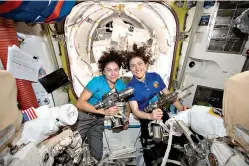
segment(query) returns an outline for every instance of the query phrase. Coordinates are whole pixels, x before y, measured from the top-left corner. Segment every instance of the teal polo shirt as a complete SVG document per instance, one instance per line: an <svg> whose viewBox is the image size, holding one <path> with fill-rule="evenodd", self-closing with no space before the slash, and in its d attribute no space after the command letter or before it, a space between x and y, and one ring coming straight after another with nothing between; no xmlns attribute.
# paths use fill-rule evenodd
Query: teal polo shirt
<svg viewBox="0 0 249 166"><path fill-rule="evenodd" d="M93 95L89 98L88 102L93 105L102 100L102 96L106 94L112 90L109 86L105 76L104 75L100 75L100 76L95 77L87 84L86 89ZM118 79L115 84L115 89L119 92L125 89L126 87L122 80Z"/></svg>

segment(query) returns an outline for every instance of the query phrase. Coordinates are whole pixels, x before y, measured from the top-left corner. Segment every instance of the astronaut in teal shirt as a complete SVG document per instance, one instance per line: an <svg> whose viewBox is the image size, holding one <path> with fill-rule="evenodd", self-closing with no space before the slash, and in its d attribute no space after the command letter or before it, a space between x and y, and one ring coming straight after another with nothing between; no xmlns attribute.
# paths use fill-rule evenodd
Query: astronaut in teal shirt
<svg viewBox="0 0 249 166"><path fill-rule="evenodd" d="M72 127L76 130L78 130L83 140L87 137L87 140L90 147L90 151L92 156L99 161L102 157L103 151L103 145L102 138L103 140L104 123L104 119L105 115L107 116L111 116L115 115L118 111L118 106L113 106L105 110L102 108L96 110L94 106L97 102L101 101L103 96L109 92L115 90L118 92L124 90L126 87L124 83L119 78L119 71L122 64L123 60L121 52L112 49L107 52L104 52L102 57L99 58L98 65L99 70L102 74L102 75L95 77L88 83L77 102L76 106L79 111L77 123ZM125 124L125 129L128 129L128 124ZM126 115L129 119L129 110Z"/></svg>
<svg viewBox="0 0 249 166"><path fill-rule="evenodd" d="M109 85L105 75L100 75L102 76L95 77L87 84L86 89L93 95L89 98L88 103L89 103L93 105L102 100L102 96L106 94L112 90ZM126 87L122 80L118 79L117 80L115 83L114 88L117 92L119 92L125 89Z"/></svg>

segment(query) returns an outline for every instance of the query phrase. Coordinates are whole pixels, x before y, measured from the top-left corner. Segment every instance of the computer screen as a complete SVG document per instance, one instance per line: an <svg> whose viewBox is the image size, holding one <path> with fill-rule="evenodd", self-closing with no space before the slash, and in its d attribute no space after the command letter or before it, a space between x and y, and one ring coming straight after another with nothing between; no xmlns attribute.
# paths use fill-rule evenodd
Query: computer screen
<svg viewBox="0 0 249 166"><path fill-rule="evenodd" d="M50 93L57 89L58 88L69 83L69 79L66 74L63 68L61 68L47 75L42 78L39 79L39 81L48 93Z"/></svg>
<svg viewBox="0 0 249 166"><path fill-rule="evenodd" d="M224 91L225 90L214 88L203 86L197 85L197 87L193 101L192 105L202 105L211 107L222 108L223 95Z"/></svg>

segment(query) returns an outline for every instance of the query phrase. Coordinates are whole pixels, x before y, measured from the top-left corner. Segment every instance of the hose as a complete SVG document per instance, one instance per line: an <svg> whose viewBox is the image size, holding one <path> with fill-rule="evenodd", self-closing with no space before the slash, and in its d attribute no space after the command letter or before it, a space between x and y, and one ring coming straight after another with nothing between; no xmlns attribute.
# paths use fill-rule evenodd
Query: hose
<svg viewBox="0 0 249 166"><path fill-rule="evenodd" d="M169 154L171 149L172 143L173 133L172 135L173 131L173 123L170 124L170 129L168 142L167 149L164 156L163 161L161 165L161 166L165 166L168 161ZM169 160L172 161L174 160Z"/></svg>
<svg viewBox="0 0 249 166"><path fill-rule="evenodd" d="M181 165L181 162L174 160L169 159L168 158L167 163L172 163L176 165Z"/></svg>
<svg viewBox="0 0 249 166"><path fill-rule="evenodd" d="M5 69L6 69L8 57L8 47L14 45L20 46L19 45L15 28L13 20L5 19L0 17L0 58L3 64L4 68ZM20 105L21 109L23 109L24 110L29 108L32 107L36 108L39 107L35 94L30 81L20 79L16 79L16 83L18 91L17 98L17 100Z"/></svg>

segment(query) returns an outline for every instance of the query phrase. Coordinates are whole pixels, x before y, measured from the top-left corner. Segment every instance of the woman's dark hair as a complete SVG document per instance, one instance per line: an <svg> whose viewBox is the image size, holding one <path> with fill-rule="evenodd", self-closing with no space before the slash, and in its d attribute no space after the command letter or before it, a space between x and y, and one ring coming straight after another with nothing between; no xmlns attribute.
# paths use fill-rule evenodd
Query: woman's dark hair
<svg viewBox="0 0 249 166"><path fill-rule="evenodd" d="M156 60L152 58L151 50L150 52L149 46L148 46L145 44L144 44L140 47L138 47L135 43L133 46L133 50L131 51L123 51L123 53L122 54L125 60L124 64L123 65L124 69L129 70L130 70L130 66L129 64L132 59L136 57L137 57L141 58L144 62L146 64L153 65L154 61Z"/></svg>
<svg viewBox="0 0 249 166"><path fill-rule="evenodd" d="M114 50L113 48L107 51L104 51L103 54L98 61L98 68L100 72L103 72L106 65L110 63L111 62L115 62L119 67L119 69L122 65L124 61L124 57L122 56L122 52L117 50Z"/></svg>

